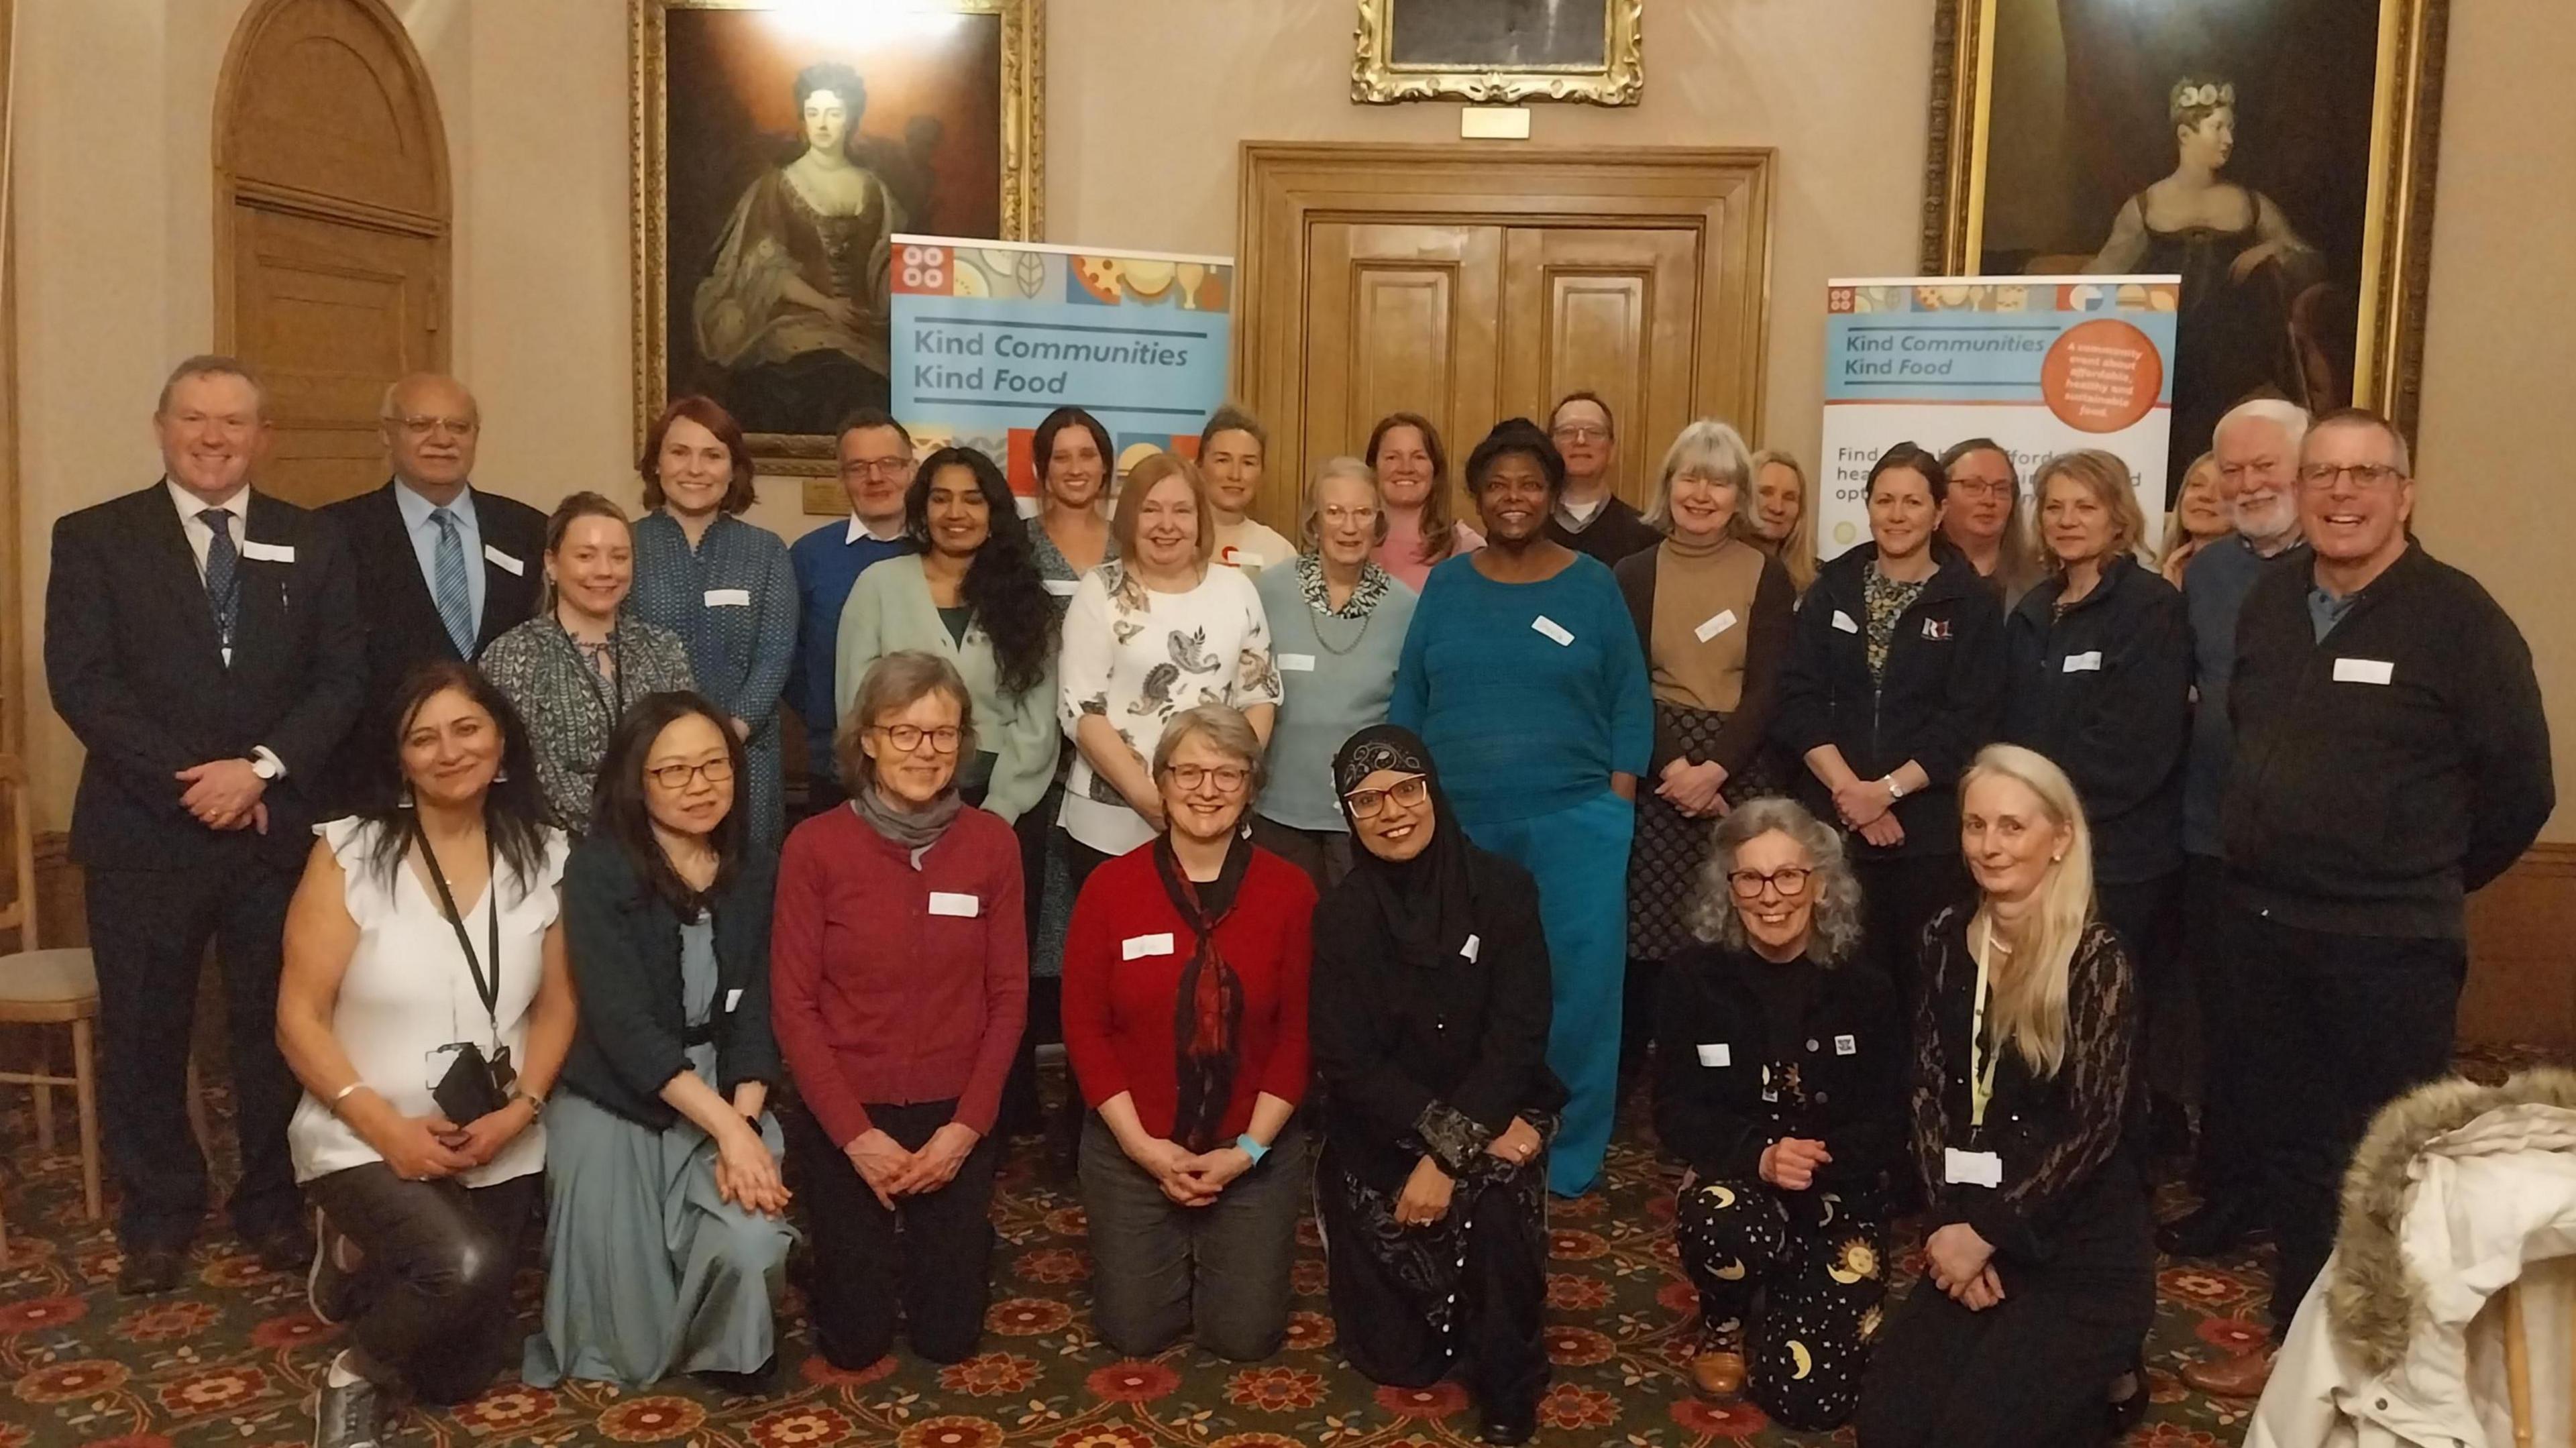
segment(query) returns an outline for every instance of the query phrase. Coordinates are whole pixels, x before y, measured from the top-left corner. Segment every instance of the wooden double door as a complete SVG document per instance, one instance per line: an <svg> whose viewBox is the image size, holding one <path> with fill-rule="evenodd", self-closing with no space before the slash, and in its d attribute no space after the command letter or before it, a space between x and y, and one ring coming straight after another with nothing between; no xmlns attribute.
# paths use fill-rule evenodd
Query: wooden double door
<svg viewBox="0 0 2576 1448"><path fill-rule="evenodd" d="M1600 393L1617 420L1616 486L1623 497L1645 503L1664 447L1695 416L1723 416L1753 436L1759 426L1769 154L1764 152L1498 153L1463 147L1269 147L1247 146L1243 304L1238 316L1238 386L1272 424L1273 457L1261 510L1276 527L1293 528L1298 484L1324 457L1362 451L1374 421L1397 409L1430 416L1449 443L1454 478L1471 446L1500 418L1523 414L1544 424L1550 402L1572 390Z"/></svg>

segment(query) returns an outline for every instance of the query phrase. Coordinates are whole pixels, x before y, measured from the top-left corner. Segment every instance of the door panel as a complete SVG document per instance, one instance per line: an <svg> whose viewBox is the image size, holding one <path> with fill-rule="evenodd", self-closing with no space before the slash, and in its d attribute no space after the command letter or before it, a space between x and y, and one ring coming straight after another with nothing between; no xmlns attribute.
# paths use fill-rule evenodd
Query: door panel
<svg viewBox="0 0 2576 1448"><path fill-rule="evenodd" d="M1429 416L1448 438L1490 425L1495 392L1503 230L1484 225L1324 224L1314 226L1306 291L1307 341L1300 459L1265 490L1273 524L1294 536L1296 499L1306 474L1327 457L1361 451L1374 421L1391 411L1410 410Z"/></svg>
<svg viewBox="0 0 2576 1448"><path fill-rule="evenodd" d="M1612 465L1618 493L1641 507L1650 499L1663 446L1693 416L1700 273L1697 233L1679 228L1548 227L1512 229L1505 246L1501 405L1544 423L1553 400L1577 389L1598 393L1611 408L1620 444Z"/></svg>

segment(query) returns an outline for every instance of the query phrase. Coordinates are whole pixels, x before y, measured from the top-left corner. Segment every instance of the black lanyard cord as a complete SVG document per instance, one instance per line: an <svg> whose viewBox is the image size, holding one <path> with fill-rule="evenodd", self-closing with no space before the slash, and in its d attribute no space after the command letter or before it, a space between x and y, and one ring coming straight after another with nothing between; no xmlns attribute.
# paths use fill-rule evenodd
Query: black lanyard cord
<svg viewBox="0 0 2576 1448"><path fill-rule="evenodd" d="M415 812L411 817L411 833L420 846L443 911L463 953L478 997L486 1009L497 1045L499 1034L497 1016L500 976L498 877L493 844L487 827L487 875L486 898L488 929L487 953L492 964L488 978L470 940L447 879Z"/></svg>

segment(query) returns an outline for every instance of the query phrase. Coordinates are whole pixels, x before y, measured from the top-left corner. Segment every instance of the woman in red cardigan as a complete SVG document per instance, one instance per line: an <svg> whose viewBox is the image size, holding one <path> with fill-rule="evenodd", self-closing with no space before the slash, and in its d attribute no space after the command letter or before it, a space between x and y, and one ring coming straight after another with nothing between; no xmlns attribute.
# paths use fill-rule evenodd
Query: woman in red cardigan
<svg viewBox="0 0 2576 1448"><path fill-rule="evenodd" d="M1282 1344L1288 1312L1295 1222L1307 1188L1305 1139L1291 1119L1308 1077L1307 1007L1310 921L1317 895L1304 871L1251 844L1243 826L1261 782L1261 742L1244 715L1218 704L1178 711L1163 727L1151 766L1168 824L1163 836L1097 868L1082 888L1070 925L1064 963L1062 1022L1072 1069L1092 1116L1081 1143L1079 1173L1094 1258L1094 1320L1102 1341L1126 1355L1150 1356L1190 1333L1200 1347L1232 1360L1264 1359Z"/></svg>
<svg viewBox="0 0 2576 1448"><path fill-rule="evenodd" d="M899 1302L914 1351L933 1362L958 1362L978 1350L994 1235L987 1216L1001 1147L991 1130L1025 1017L1027 970L1018 839L999 817L962 803L955 785L958 761L976 748L970 695L954 666L928 652L893 652L866 674L836 740L841 779L853 782L850 803L802 822L787 839L780 864L771 949L773 1027L802 1099L783 1122L801 1171L816 1262L806 1287L818 1347L834 1366L855 1372L891 1350Z"/></svg>

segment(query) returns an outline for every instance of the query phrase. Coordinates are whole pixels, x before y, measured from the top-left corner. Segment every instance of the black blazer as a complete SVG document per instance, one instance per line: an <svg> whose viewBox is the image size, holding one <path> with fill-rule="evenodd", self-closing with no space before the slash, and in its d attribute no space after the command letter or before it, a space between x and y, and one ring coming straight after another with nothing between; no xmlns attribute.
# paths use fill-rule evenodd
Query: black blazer
<svg viewBox="0 0 2576 1448"><path fill-rule="evenodd" d="M1803 1057L1792 1063L1770 1061L1770 1022L1746 972L1778 968L1750 953L1701 944L1680 952L1661 971L1655 1028L1653 1120L1659 1141L1703 1180L1757 1181L1760 1154L1775 1141L1792 1136L1824 1141L1833 1159L1817 1173L1819 1185L1848 1193L1881 1191L1886 1174L1904 1167L1907 1136L1906 1088L1910 1063L1906 1027L1895 989L1879 971L1855 961L1816 969L1816 981L1800 1029ZM1765 1072L1794 1063L1810 1101L1802 1112L1782 1093L1777 1101L1764 1101Z"/></svg>
<svg viewBox="0 0 2576 1448"><path fill-rule="evenodd" d="M395 481L321 510L340 527L365 586L359 596L366 646L365 707L335 760L332 782L336 803L353 810L389 803L396 776L396 752L391 741L393 697L409 671L425 662L459 658L409 538L395 493ZM522 502L478 489L472 495L477 527L487 552L476 563L484 570L485 599L474 653L533 614L542 591L545 516ZM516 573L493 559L494 551L518 562Z"/></svg>
<svg viewBox="0 0 2576 1448"><path fill-rule="evenodd" d="M243 539L293 551L292 561L241 557L240 606L233 663L224 663L208 596L167 486L159 483L68 515L54 526L43 657L55 708L87 749L71 824L73 858L91 868L182 869L246 846L273 866L298 869L309 851L332 756L359 708L363 683L363 636L356 610L354 571L339 530L329 519L253 490L246 493ZM258 745L275 752L288 771L263 791L269 818L267 833L210 831L184 809L177 772L212 760L248 757Z"/></svg>
<svg viewBox="0 0 2576 1448"><path fill-rule="evenodd" d="M1906 836L1902 844L1885 852L1852 835L1850 847L1858 858L1958 853L1957 782L1979 748L1991 741L1997 728L2003 679L2002 609L1998 592L1957 553L1941 549L1937 570L1896 623L1883 678L1874 685L1866 658L1865 568L1876 556L1875 544L1861 544L1825 564L1799 607L1796 636L1784 671L1771 737L1794 772L1800 798L1821 820L1837 821L1830 793L1805 765L1806 753L1825 744L1835 744L1859 778L1874 781L1912 759L1927 772L1929 786L1896 802L1894 813Z"/></svg>
<svg viewBox="0 0 2576 1448"><path fill-rule="evenodd" d="M563 909L570 966L580 1004L579 1023L560 1078L567 1088L621 1116L659 1131L678 1117L658 1093L689 1065L685 1052L679 913L651 885L618 842L594 836L574 845L565 869ZM728 1097L744 1081L776 1082L782 1070L770 1018L769 954L776 857L755 850L745 853L724 891L712 903L719 984L712 1019L721 1093Z"/></svg>
<svg viewBox="0 0 2576 1448"><path fill-rule="evenodd" d="M2055 610L2065 577L2054 573L2028 591L2006 621L2007 692L2000 738L2044 754L2069 774L2092 827L2095 879L2103 884L2140 884L2182 868L2182 775L2190 727L2191 632L2181 592L2133 559L2114 560L2094 590L2061 614Z"/></svg>

